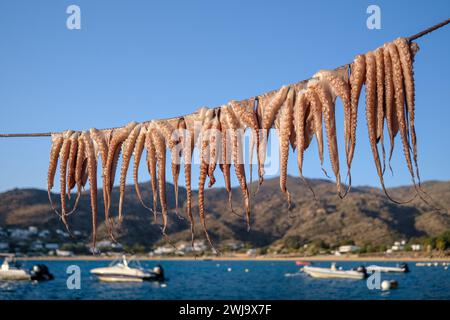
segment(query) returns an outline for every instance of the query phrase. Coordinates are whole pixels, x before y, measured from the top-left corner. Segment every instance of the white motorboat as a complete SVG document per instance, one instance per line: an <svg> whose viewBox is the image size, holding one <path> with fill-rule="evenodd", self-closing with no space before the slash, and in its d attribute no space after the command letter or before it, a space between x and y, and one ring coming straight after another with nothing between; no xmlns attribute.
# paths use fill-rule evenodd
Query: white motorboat
<svg viewBox="0 0 450 320"><path fill-rule="evenodd" d="M31 280L31 274L26 270L20 268L16 263L13 255L4 255L6 256L0 268L0 280L4 281L5 280Z"/></svg>
<svg viewBox="0 0 450 320"><path fill-rule="evenodd" d="M402 273L409 272L409 269L407 264L405 263L403 263L395 267L383 266L373 265L366 267L367 272L371 273L374 272L387 272L385 273L395 272Z"/></svg>
<svg viewBox="0 0 450 320"><path fill-rule="evenodd" d="M0 268L0 281L8 281L15 280L13 281L26 280L41 281L52 280L54 279L53 275L49 271L48 267L42 264L38 264L33 266L33 268L29 271L20 267L20 265L16 262L14 254L0 254L0 256L4 256L5 258Z"/></svg>
<svg viewBox="0 0 450 320"><path fill-rule="evenodd" d="M129 282L156 281L160 281L164 279L163 270L161 266L156 266L152 271L144 269L137 260L132 259L128 260L123 255L122 259L113 261L108 267L96 268L89 271L96 276L97 276L100 281L109 282Z"/></svg>
<svg viewBox="0 0 450 320"><path fill-rule="evenodd" d="M326 268L307 266L303 267L303 271L312 277L317 278L332 278L351 279L355 279L360 280L366 278L366 273L364 268L362 267L358 270L344 270L337 268L335 263L332 263L331 268Z"/></svg>

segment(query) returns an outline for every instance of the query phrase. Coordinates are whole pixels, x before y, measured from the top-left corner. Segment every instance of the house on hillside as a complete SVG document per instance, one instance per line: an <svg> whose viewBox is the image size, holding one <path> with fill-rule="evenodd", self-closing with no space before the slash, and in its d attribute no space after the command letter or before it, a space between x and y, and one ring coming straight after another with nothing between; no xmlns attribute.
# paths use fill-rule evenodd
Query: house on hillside
<svg viewBox="0 0 450 320"><path fill-rule="evenodd" d="M15 228L10 230L10 237L14 239L18 239L25 240L29 238L30 234L30 232L26 229Z"/></svg>
<svg viewBox="0 0 450 320"><path fill-rule="evenodd" d="M164 245L166 246L161 246L156 248L153 252L154 254L159 255L164 255L173 253L177 250L176 249L169 245Z"/></svg>
<svg viewBox="0 0 450 320"><path fill-rule="evenodd" d="M33 236L38 234L38 228L34 226L30 226L29 228L28 226L28 231L30 235L34 235Z"/></svg>
<svg viewBox="0 0 450 320"><path fill-rule="evenodd" d="M65 250L61 250L57 249L56 251L56 255L62 257L70 257L74 255L75 254L71 251Z"/></svg>
<svg viewBox="0 0 450 320"><path fill-rule="evenodd" d="M361 248L359 246L353 245L343 245L338 248L338 252L341 254L344 254L355 253L359 251L360 251Z"/></svg>

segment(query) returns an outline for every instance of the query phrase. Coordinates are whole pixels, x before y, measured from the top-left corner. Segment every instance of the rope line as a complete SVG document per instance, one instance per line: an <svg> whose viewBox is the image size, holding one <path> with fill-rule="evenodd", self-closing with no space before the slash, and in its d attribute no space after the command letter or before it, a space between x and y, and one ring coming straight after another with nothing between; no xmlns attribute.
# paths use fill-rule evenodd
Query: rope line
<svg viewBox="0 0 450 320"><path fill-rule="evenodd" d="M450 23L450 18L445 20L422 31L418 33L406 38L410 42L418 39L432 32L445 26ZM54 132L45 132L41 133L12 133L0 134L0 138L17 137L47 137L51 136ZM310 79L306 79L291 85L296 85L309 80ZM339 67L335 69L338 69L348 67L349 64L347 64ZM169 118L167 119L158 119L161 120L169 120L175 118ZM115 129L117 128L109 128L107 129L103 129L101 130ZM142 123L149 122L150 121L145 121ZM255 98L259 98L256 95ZM177 118L179 117L174 117Z"/></svg>

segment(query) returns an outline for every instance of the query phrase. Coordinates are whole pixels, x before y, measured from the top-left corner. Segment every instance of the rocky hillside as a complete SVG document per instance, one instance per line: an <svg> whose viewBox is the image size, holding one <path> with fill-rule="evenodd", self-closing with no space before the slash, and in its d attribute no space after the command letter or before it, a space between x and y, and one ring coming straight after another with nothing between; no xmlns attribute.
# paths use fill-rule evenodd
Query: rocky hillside
<svg viewBox="0 0 450 320"><path fill-rule="evenodd" d="M244 218L230 212L227 203L227 195L224 189L214 188L206 191L207 224L212 238L217 242L231 239L251 243L256 246L265 246L290 237L295 237L302 242L322 240L329 244L352 240L361 245L368 243L377 244L388 244L396 240L422 236L433 236L450 229L450 215L447 210L450 206L450 182L425 182L423 187L444 210L435 210L418 198L406 205L397 205L389 201L379 189L368 187L355 187L343 201L336 195L334 183L322 180L308 180L316 195L316 200L302 181L297 178L289 177L288 186L293 198L292 209L288 211L286 198L279 190L278 179L266 180L256 196L252 197L252 231L247 232ZM0 194L0 227L24 227L32 225L45 229L62 228L62 224L56 214L50 209L46 191L33 189L16 189ZM124 210L125 216L123 225L117 232L117 238L124 244L140 243L148 246L162 240L159 226L154 223L151 213L143 208L136 197L133 186L128 186ZM173 241L190 239L188 220L175 216L173 186L168 183L168 197L170 212L168 233ZM78 211L69 217L71 228L91 232L90 206L89 197L85 193L81 198ZM395 199L408 199L413 193L413 187L401 187L388 190ZM233 192L233 205L239 215L243 213L239 190L235 188ZM103 204L100 199L99 239L106 237L102 213ZM180 188L180 215L184 217L186 193L185 189ZM117 215L118 190L114 188L112 214ZM148 183L143 183L141 187L147 200L151 199ZM198 214L197 195L194 194L193 213ZM196 238L204 238L197 219ZM103 198L99 189L99 199ZM255 183L251 189L257 189Z"/></svg>

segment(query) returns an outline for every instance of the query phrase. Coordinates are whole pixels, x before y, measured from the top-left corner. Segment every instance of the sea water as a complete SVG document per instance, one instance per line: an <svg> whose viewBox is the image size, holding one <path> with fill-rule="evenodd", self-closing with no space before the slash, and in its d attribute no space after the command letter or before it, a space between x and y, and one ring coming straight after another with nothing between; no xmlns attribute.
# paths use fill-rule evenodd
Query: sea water
<svg viewBox="0 0 450 320"><path fill-rule="evenodd" d="M153 282L131 283L102 283L89 273L91 269L108 265L111 261L23 261L23 266L29 268L38 263L46 264L55 277L53 281L36 283L27 281L23 282L0 282L0 300L11 299L130 299L135 300L158 299L250 299L254 300L275 299L324 299L328 300L339 299L450 299L450 271L441 266L435 267L418 267L413 263L409 263L410 273L380 273L381 280L398 280L398 289L384 291L368 286L367 280L325 279L314 279L303 273L298 273L299 267L292 261L153 261L141 261L143 267L152 269L157 263L163 266L167 280L162 283ZM343 262L337 264L345 269L372 264L394 266L396 262ZM73 278L73 270L80 270L78 285L74 285ZM316 262L313 266L329 267L331 262Z"/></svg>

